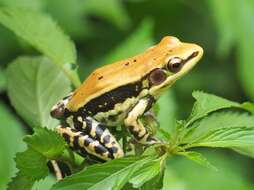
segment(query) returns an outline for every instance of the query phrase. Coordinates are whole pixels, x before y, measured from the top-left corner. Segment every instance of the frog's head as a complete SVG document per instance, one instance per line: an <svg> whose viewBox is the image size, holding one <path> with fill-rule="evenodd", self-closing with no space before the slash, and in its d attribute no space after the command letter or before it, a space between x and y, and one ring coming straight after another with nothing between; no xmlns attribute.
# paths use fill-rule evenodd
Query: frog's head
<svg viewBox="0 0 254 190"><path fill-rule="evenodd" d="M159 95L162 90L167 88L171 86L174 82L190 71L197 63L201 58L203 54L203 49L199 46L195 44L188 43L184 43L180 41L174 37L166 36L168 37L164 37L160 43L148 51L159 52L161 53L156 53L157 57L156 58L156 68L151 71L148 76L148 80L150 85L150 93L154 95L154 96Z"/></svg>

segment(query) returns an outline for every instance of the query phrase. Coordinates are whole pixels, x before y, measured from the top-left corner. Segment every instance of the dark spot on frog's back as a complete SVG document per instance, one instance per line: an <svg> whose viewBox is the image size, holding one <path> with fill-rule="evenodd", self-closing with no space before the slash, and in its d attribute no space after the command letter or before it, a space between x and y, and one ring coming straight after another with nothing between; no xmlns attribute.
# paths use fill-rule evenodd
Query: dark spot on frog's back
<svg viewBox="0 0 254 190"><path fill-rule="evenodd" d="M127 66L129 65L129 62L128 62L123 65Z"/></svg>
<svg viewBox="0 0 254 190"><path fill-rule="evenodd" d="M137 62L136 58L135 60L134 58L133 62Z"/></svg>
<svg viewBox="0 0 254 190"><path fill-rule="evenodd" d="M98 79L99 80L103 79L103 76L99 76Z"/></svg>

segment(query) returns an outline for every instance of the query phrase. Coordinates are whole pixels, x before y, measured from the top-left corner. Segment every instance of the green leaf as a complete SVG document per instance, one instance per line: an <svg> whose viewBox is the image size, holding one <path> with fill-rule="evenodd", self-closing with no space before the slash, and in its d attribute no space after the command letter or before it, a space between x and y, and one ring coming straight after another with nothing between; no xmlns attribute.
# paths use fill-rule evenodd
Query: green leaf
<svg viewBox="0 0 254 190"><path fill-rule="evenodd" d="M242 104L242 107L250 112L254 115L254 104L249 102L246 102Z"/></svg>
<svg viewBox="0 0 254 190"><path fill-rule="evenodd" d="M72 70L70 64L76 64L76 52L75 47L72 41L62 31L51 18L46 14L30 10L31 9L13 8L0 8L0 23L12 31L18 36L26 41L38 50L47 56L64 71L64 72L76 86L80 83L78 79L76 71Z"/></svg>
<svg viewBox="0 0 254 190"><path fill-rule="evenodd" d="M130 25L130 19L128 15L123 6L123 2L116 0L106 0L108 1L102 0L96 0L98 1L90 0L85 0L84 3L85 10L87 14L92 14L96 16L98 16L105 19L119 27L119 28L124 29L128 28Z"/></svg>
<svg viewBox="0 0 254 190"><path fill-rule="evenodd" d="M210 163L201 153L196 152L192 151L187 151L189 152L177 152L177 155L185 156L187 158L203 166L217 171L217 168Z"/></svg>
<svg viewBox="0 0 254 190"><path fill-rule="evenodd" d="M12 177L12 181L8 184L8 186L7 190L18 190L16 189L23 190L27 190L31 189L34 183L34 182L35 181L30 178L24 175L20 172L19 171L13 179Z"/></svg>
<svg viewBox="0 0 254 190"><path fill-rule="evenodd" d="M8 66L7 71L7 76L8 94L10 98L12 104L20 115L21 115L31 127L40 126L46 126L50 128L57 126L57 120L50 118L50 110L53 105L60 99L68 94L71 90L69 81L57 66L51 63L48 58L42 57L20 57L14 61Z"/></svg>
<svg viewBox="0 0 254 190"><path fill-rule="evenodd" d="M132 34L123 42L103 59L104 64L105 63L112 63L116 61L121 60L128 57L133 56L143 51L147 48L151 46L153 44L152 33L153 24L151 20L145 19L140 25L136 31Z"/></svg>
<svg viewBox="0 0 254 190"><path fill-rule="evenodd" d="M203 117L204 117L210 113L215 111L217 110L234 107L239 108L241 108L241 104L219 97L215 95L210 94L199 91L195 91L192 95L196 100L195 104L194 104L192 112L190 116L187 121L186 127L193 123L195 121Z"/></svg>
<svg viewBox="0 0 254 190"><path fill-rule="evenodd" d="M163 182L164 172L165 171L163 167L163 170L157 175L145 183L141 188L141 190L161 190L163 186Z"/></svg>
<svg viewBox="0 0 254 190"><path fill-rule="evenodd" d="M85 12L86 7L81 5L84 1L84 3L87 1L73 0L68 0L63 3L63 1L61 0L43 0L47 2L46 3L47 9L49 12L57 21L66 32L74 38L79 40L79 43L87 36L92 34L93 32L91 27L91 23L88 21L86 10Z"/></svg>
<svg viewBox="0 0 254 190"><path fill-rule="evenodd" d="M162 162L162 158L158 158L160 159L154 160L146 164L139 170L133 175L135 176L128 181L131 183L132 183L134 188L138 188L142 186L145 183L150 180L154 177L160 173L161 169Z"/></svg>
<svg viewBox="0 0 254 190"><path fill-rule="evenodd" d="M202 136L192 143L185 146L185 148L198 147L214 147L231 148L238 147L253 146L254 148L254 127L235 127L231 128L227 127L225 128L221 128L213 130L212 130L207 134L208 135Z"/></svg>
<svg viewBox="0 0 254 190"><path fill-rule="evenodd" d="M22 8L26 8L34 10L42 10L43 6L43 1L39 0L0 0L0 5L3 6L13 7Z"/></svg>
<svg viewBox="0 0 254 190"><path fill-rule="evenodd" d="M6 84L6 77L5 73L2 68L1 66L0 69L0 92L5 90L7 85Z"/></svg>
<svg viewBox="0 0 254 190"><path fill-rule="evenodd" d="M226 0L222 1L218 0L208 0L207 2L208 4L217 28L217 31L219 35L218 39L219 43L218 44L217 53L221 56L226 57L229 53L232 47L236 41L237 36L236 35L235 24L233 20L232 21L232 17L235 13L232 9L232 1L230 0Z"/></svg>
<svg viewBox="0 0 254 190"><path fill-rule="evenodd" d="M35 184L33 186L32 190L47 190L51 188L54 183L56 183L56 179L53 175L49 175L51 176L47 176L45 179L35 182Z"/></svg>
<svg viewBox="0 0 254 190"><path fill-rule="evenodd" d="M33 135L26 136L24 139L25 142L35 150L38 152L39 152L47 158L50 159L54 159L61 155L65 147L65 142L63 138L60 135L53 131L46 128L45 128L37 127L39 128L34 128L34 132L35 131Z"/></svg>
<svg viewBox="0 0 254 190"><path fill-rule="evenodd" d="M163 186L162 190L187 190L186 186L185 181L178 178L171 167L168 165L167 164L165 169L163 181Z"/></svg>
<svg viewBox="0 0 254 190"><path fill-rule="evenodd" d="M219 170L215 171L198 165L197 164L186 159L177 159L171 158L174 160L168 162L166 169L164 182L164 186L163 190L221 190L252 190L254 186L252 180L247 177L252 174L252 167L251 163L248 163L246 159L242 159L242 157L238 157L236 154L225 152L206 150L208 151L202 151L202 154L210 160Z"/></svg>
<svg viewBox="0 0 254 190"><path fill-rule="evenodd" d="M197 139L203 136L208 134L211 130L213 130L221 128L230 128L237 127L241 126L250 127L254 126L254 116L246 113L230 112L219 112L217 113L211 114L210 116L206 117L199 121L194 123L191 128L188 129L188 131L182 140L183 145L184 144L193 142Z"/></svg>
<svg viewBox="0 0 254 190"><path fill-rule="evenodd" d="M159 109L159 111L157 117L159 121L160 125L160 129L161 129L164 131L161 133L166 134L167 138L165 139L169 139L169 134L167 134L168 132L171 133L175 127L176 119L175 121L176 115L176 103L172 91L167 91L162 95L158 101ZM158 131L159 133L162 131ZM160 136L162 136L161 134ZM164 134L163 136L165 136Z"/></svg>
<svg viewBox="0 0 254 190"><path fill-rule="evenodd" d="M122 188L128 181L133 175L136 171L140 170L141 167L153 159L150 157L144 157L146 158L138 157L126 157L114 160L113 160L101 165L94 165L90 167L85 170L75 174L69 177L67 177L57 183L53 186L52 190L59 190L57 189L66 190L80 189L87 190L96 190L100 189L107 190L117 190Z"/></svg>
<svg viewBox="0 0 254 190"><path fill-rule="evenodd" d="M27 147L29 148L25 151L21 153L17 153L15 160L18 168L22 174L30 178L35 181L35 180L39 180L47 176L49 171L48 172L47 163L47 159L40 153L36 151L29 147Z"/></svg>
<svg viewBox="0 0 254 190"><path fill-rule="evenodd" d="M0 189L6 189L6 185L7 183L10 179L16 172L15 161L14 163L13 157L14 159L16 153L25 149L25 145L22 141L22 138L24 133L22 129L21 125L17 120L10 112L2 103L0 100L0 117L1 115L0 124L0 171L3 172L4 170L4 175L1 175L0 180Z"/></svg>
<svg viewBox="0 0 254 190"><path fill-rule="evenodd" d="M238 67L237 71L241 82L245 91L250 97L254 98L254 77L252 73L254 68L253 63L254 59L254 55L252 51L252 45L254 42L254 38L251 37L254 31L253 18L254 20L254 6L252 1L248 0L233 0L235 1L227 0L222 1L218 0L208 0L211 11L218 29L220 46L222 47L217 51L226 50L221 53L229 52L230 48L235 42L237 49L237 54Z"/></svg>

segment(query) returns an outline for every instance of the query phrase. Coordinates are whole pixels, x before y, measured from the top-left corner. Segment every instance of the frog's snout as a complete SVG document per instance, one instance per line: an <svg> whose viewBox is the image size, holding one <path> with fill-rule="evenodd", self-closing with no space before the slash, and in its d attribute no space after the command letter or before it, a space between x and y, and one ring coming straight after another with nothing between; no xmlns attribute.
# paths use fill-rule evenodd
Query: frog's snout
<svg viewBox="0 0 254 190"><path fill-rule="evenodd" d="M65 109L65 103L64 105L63 101L58 102L56 105L53 106L50 112L50 115L54 118L59 119L63 118Z"/></svg>

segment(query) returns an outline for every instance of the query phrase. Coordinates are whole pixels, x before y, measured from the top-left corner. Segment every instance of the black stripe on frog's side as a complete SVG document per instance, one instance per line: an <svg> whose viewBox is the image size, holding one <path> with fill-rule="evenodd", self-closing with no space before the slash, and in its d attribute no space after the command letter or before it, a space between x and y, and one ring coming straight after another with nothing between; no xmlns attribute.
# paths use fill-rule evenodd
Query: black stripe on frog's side
<svg viewBox="0 0 254 190"><path fill-rule="evenodd" d="M122 86L110 91L105 93L98 97L91 100L77 111L82 114L93 115L100 112L108 112L106 111L111 110L114 108L115 104L124 102L127 98L135 97L139 95L142 90L142 82L138 82L129 84Z"/></svg>

